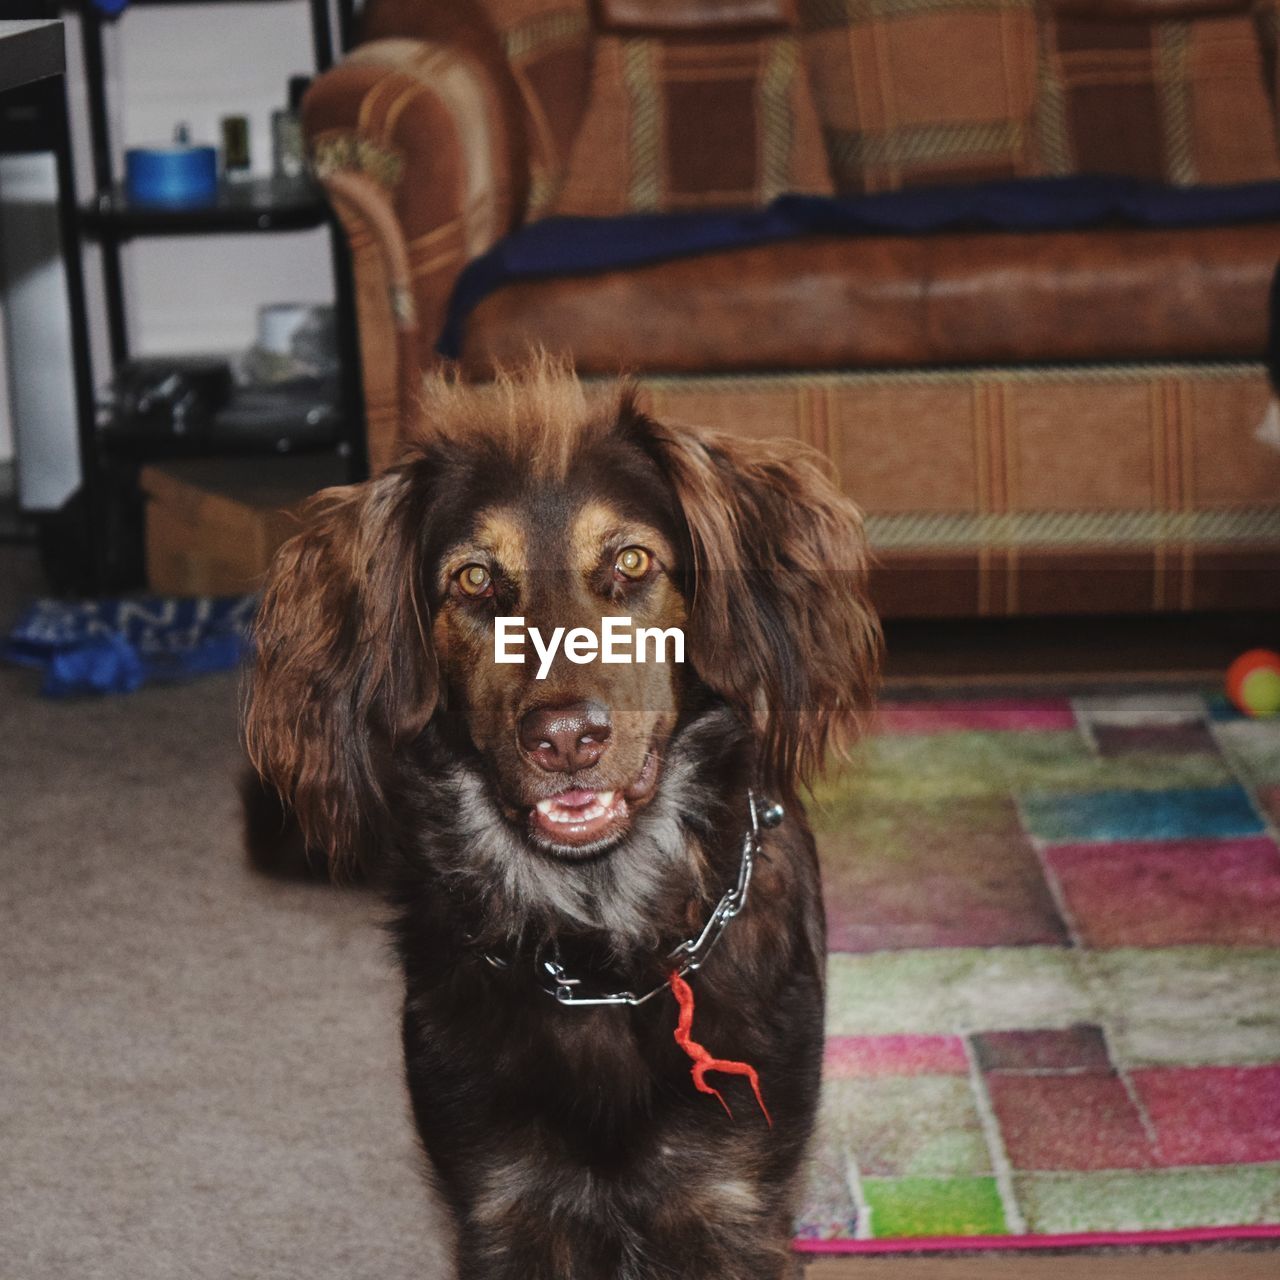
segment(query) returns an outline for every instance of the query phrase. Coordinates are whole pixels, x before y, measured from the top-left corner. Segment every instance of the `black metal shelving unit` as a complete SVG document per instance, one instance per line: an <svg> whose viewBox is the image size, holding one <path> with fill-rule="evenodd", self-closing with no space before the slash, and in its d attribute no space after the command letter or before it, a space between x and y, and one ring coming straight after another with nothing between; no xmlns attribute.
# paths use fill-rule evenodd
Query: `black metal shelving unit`
<svg viewBox="0 0 1280 1280"><path fill-rule="evenodd" d="M338 346L341 361L340 438L332 445L344 455L348 479L358 481L367 475L364 407L351 266L346 240L319 186L309 179L261 178L242 183L221 184L215 201L204 206L172 207L134 204L128 199L114 172L103 48L104 29L120 20L104 15L90 0L62 0L79 11L88 105L94 181L94 195L78 207L78 230L100 246L110 354L113 368L126 362L131 353L122 271L122 248L128 241L139 237L288 232L329 226ZM335 50L348 48L352 35L354 0L336 0L337 42L329 0L309 0L313 57L317 74L333 64ZM218 4L246 9L280 0L131 0L129 8ZM242 440L229 448L238 453L250 452ZM86 473L85 488L91 491L95 477ZM216 443L207 452L219 453Z"/></svg>

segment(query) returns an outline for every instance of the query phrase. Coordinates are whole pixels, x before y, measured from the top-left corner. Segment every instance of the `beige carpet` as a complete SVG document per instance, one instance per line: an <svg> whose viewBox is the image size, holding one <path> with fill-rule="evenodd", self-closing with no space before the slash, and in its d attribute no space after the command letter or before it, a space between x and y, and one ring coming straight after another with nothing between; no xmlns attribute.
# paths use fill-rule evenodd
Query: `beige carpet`
<svg viewBox="0 0 1280 1280"><path fill-rule="evenodd" d="M248 870L240 846L235 678L224 676L114 699L55 703L39 698L35 674L0 666L0 1276L7 1280L173 1280L197 1278L424 1280L446 1277L439 1219L422 1179L400 1078L397 983L378 923L380 908L366 894L273 883ZM0 625L40 583L28 552L0 547Z"/></svg>

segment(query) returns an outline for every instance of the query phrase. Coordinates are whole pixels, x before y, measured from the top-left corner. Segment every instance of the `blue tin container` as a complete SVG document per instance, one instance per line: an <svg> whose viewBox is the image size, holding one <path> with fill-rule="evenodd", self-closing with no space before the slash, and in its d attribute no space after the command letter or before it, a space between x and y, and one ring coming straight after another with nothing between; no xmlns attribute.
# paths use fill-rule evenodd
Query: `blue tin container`
<svg viewBox="0 0 1280 1280"><path fill-rule="evenodd" d="M179 206L210 204L216 199L218 185L217 154L215 147L175 145L162 148L130 148L125 153L125 188L130 201L140 204Z"/></svg>

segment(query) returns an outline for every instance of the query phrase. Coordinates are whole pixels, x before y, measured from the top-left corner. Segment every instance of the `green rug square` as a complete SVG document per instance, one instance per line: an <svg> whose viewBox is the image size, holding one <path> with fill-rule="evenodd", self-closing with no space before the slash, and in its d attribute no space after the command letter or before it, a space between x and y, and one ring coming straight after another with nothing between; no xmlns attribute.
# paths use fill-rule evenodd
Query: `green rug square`
<svg viewBox="0 0 1280 1280"><path fill-rule="evenodd" d="M817 786L812 814L816 831L848 831L861 822L864 805L877 800L902 805L953 798L1004 795L1032 790L1040 792L1086 792L1100 790L1163 790L1222 786L1236 781L1233 772L1218 755L1143 754L1115 757L1098 756L1078 731L1045 733L977 732L914 736L882 736L866 739L850 761ZM1243 737L1238 749L1262 771L1265 746Z"/></svg>
<svg viewBox="0 0 1280 1280"><path fill-rule="evenodd" d="M1008 1234L1008 1228L994 1178L937 1178L907 1177L890 1179L866 1178L862 1179L862 1191L868 1210L871 1237L877 1239L900 1237L1000 1235Z"/></svg>
<svg viewBox="0 0 1280 1280"><path fill-rule="evenodd" d="M823 1084L822 1131L851 1154L864 1178L889 1179L936 1179L990 1175L991 1162L968 1077L919 1076L898 1078L827 1080Z"/></svg>
<svg viewBox="0 0 1280 1280"><path fill-rule="evenodd" d="M1015 1193L1031 1233L1068 1234L1089 1231L1129 1232L1275 1223L1280 1217L1280 1164L1138 1171L1110 1171L1064 1174L1027 1174L1016 1176Z"/></svg>

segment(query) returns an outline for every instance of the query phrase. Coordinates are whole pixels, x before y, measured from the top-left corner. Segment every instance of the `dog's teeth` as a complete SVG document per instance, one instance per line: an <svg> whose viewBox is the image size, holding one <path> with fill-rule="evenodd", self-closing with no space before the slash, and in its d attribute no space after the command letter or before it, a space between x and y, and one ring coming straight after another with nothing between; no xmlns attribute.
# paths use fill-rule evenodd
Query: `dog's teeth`
<svg viewBox="0 0 1280 1280"><path fill-rule="evenodd" d="M554 797L538 801L535 806L537 812L552 823L563 825L594 822L607 814L615 799L616 791L597 792L589 803L579 807L563 805Z"/></svg>

